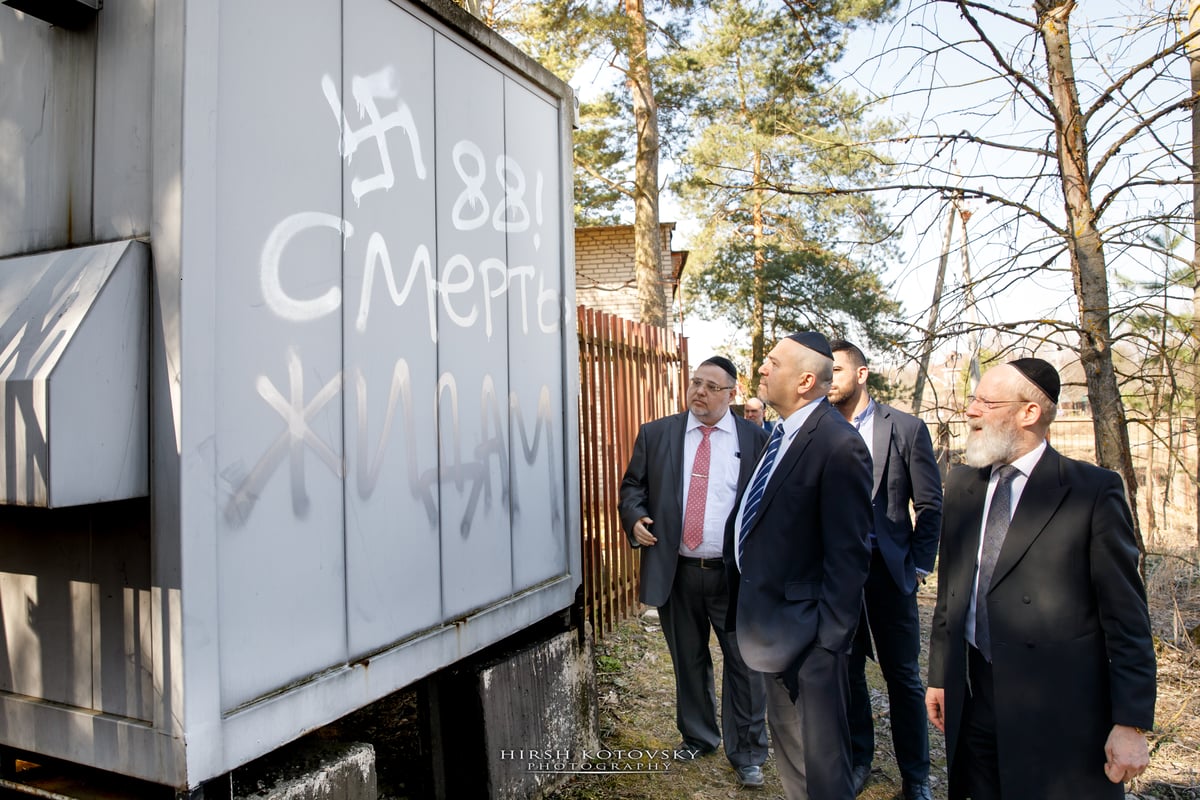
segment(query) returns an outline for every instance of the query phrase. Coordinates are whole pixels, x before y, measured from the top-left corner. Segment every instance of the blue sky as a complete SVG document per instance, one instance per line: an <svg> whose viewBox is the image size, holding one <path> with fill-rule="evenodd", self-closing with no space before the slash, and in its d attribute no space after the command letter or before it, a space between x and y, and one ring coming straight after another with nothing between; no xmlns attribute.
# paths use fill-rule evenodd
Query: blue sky
<svg viewBox="0 0 1200 800"><path fill-rule="evenodd" d="M1036 132L1047 127L1034 108L1014 97L1005 82L996 80L984 51L974 49L969 56L947 48L934 60L925 55L936 46L974 37L952 5L905 0L895 21L855 32L840 68L841 85L875 101L874 110L882 116L906 121L913 131L968 132L1022 146L1041 145ZM1072 12L1073 53L1085 108L1099 88L1177 33L1165 25L1133 42L1123 35L1130 24L1161 0L1140 3L1121 0L1086 0ZM904 304L905 322L925 324L942 247L948 209L938 201L916 205L912 195L887 199L900 224L902 256L885 273L893 293ZM1035 318L1074 319L1075 306L1068 260L1061 255L1052 266L1015 282L998 282L994 290L977 292L974 316L990 325ZM1011 264L1014 248L1033 248L1015 262L1023 267L1041 263L1049 251L1034 245L1046 232L1027 222L1019 222L1001 206L974 201L967 204L971 213L966 250L973 278L1001 272ZM1031 158L964 147L935 159L942 171L960 174L964 185L1005 194L1023 191L1019 180L1038 163ZM1042 61L1042 49L1029 30L1006 23L998 38L1000 48L1021 69L1036 74ZM962 297L963 278L962 227L957 222L948 266L942 320L968 316ZM1111 224L1158 206L1180 203L1181 190L1144 188L1108 210L1102 222ZM740 333L688 316L683 326L697 357L722 349L729 339L744 347ZM1163 270L1161 259L1107 249L1110 278L1117 273L1147 280ZM686 249L697 228L668 196L663 196L662 220L677 222L675 248ZM1162 100L1181 89L1179 83L1132 85L1130 98ZM1030 196L1027 202L1058 222L1065 218L1061 197L1053 193ZM1115 114L1108 133L1094 124L1095 150L1100 150L1128 123ZM1012 15L1029 20L1031 1L999 5ZM1154 150L1133 142L1121 156L1152 157ZM1184 143L1187 133L1163 123L1166 139ZM1119 178L1125 167L1115 161L1106 172ZM967 343L949 341L948 349L962 348ZM924 176L914 171L910 181L920 183Z"/></svg>

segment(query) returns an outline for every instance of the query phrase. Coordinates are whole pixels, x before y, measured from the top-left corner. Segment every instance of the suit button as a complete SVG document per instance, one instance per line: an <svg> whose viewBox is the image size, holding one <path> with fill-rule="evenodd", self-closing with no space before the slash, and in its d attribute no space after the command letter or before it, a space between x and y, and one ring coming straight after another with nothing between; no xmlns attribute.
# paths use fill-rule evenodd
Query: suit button
<svg viewBox="0 0 1200 800"><path fill-rule="evenodd" d="M1031 640L1027 640L1026 644L1027 648L1031 649L1035 647L1035 643Z"/></svg>
<svg viewBox="0 0 1200 800"><path fill-rule="evenodd" d="M1030 596L1026 595L1025 594L1022 598L1022 602L1025 604L1030 604L1031 600Z"/></svg>

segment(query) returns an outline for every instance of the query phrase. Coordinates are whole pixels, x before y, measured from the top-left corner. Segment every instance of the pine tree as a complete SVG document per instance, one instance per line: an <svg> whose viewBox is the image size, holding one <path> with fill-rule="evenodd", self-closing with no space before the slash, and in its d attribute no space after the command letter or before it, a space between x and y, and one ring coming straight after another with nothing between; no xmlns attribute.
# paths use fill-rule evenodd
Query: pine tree
<svg viewBox="0 0 1200 800"><path fill-rule="evenodd" d="M719 0L710 6L687 65L694 83L695 131L685 161L685 178L680 187L691 209L703 222L703 231L691 253L699 268L688 280L687 293L696 308L709 317L720 317L749 332L753 387L769 340L804 327L859 339L862 345L885 345L888 338L886 321L897 309L880 280L881 267L895 253L879 209L869 195L798 195L780 189L795 184L851 187L875 182L882 164L871 150L847 144L873 135L854 97L835 86L827 67L840 56L844 34L861 16L870 19L885 11L879 6L847 8L834 1L800 7L756 0Z"/></svg>

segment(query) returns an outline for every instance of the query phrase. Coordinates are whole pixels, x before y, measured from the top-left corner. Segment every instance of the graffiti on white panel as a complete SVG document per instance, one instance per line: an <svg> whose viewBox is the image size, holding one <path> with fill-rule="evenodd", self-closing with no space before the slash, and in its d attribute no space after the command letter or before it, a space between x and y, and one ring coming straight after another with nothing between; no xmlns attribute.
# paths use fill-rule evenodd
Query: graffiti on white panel
<svg viewBox="0 0 1200 800"><path fill-rule="evenodd" d="M241 480L226 508L226 519L231 522L241 522L247 518L268 480L284 461L288 460L293 511L299 518L307 515L309 506L305 477L305 451L310 448L335 476L342 477L341 459L329 444L318 436L308 423L341 391L341 372L337 374L308 400L305 396L303 363L295 349L290 347L287 354L288 396L284 396L267 376L260 375L256 382L257 392L263 401L280 416L283 425L277 436L249 473Z"/></svg>
<svg viewBox="0 0 1200 800"><path fill-rule="evenodd" d="M464 538L468 537L481 504L487 509L493 504L492 471L499 476L501 502L519 511L519 498L510 489L509 450L505 432L505 412L513 423L525 462L534 465L544 448L547 455L548 479L546 488L550 493L552 520L557 523L563 517L554 467L553 421L549 386L541 385L532 436L528 433L518 394L511 391L507 410L498 399L493 376L485 373L480 388L479 403L482 437L468 452L459 421L462 407L457 379L446 372L437 381L436 400L442 421L437 462L423 468L414 443L418 437L411 374L407 361L401 357L394 366L381 428L373 431L368 406L370 391L366 377L359 368L353 369L357 420L355 479L357 494L366 501L379 487L385 455L393 438L396 415L400 411L407 486L412 496L420 501L432 526L438 519L437 486L440 478L451 484L468 499L458 529ZM305 451L310 448L335 477L342 477L341 462L331 446L313 431L309 421L341 391L341 372L336 375L307 402L304 391L302 360L293 348L288 351L289 396L285 398L267 376L258 376L258 396L282 418L282 430L248 475L226 470L222 477L238 486L224 509L227 522L238 526L248 519L268 480L288 460L293 513L304 518L309 507L304 468Z"/></svg>
<svg viewBox="0 0 1200 800"><path fill-rule="evenodd" d="M548 473L546 485L549 491L552 522L556 528L562 519L558 483L556 479L554 455L555 451L554 434L554 422L549 387L543 385L540 390L534 425L532 442L526 430L525 421L517 394L510 393L510 405L511 419L515 428L514 437L520 439L521 451L527 464L534 465L542 446L541 440L544 434L546 441L544 446L549 456L546 460ZM514 514L520 513L519 492L516 482L517 473L513 471L514 483L511 494L511 506Z"/></svg>
<svg viewBox="0 0 1200 800"><path fill-rule="evenodd" d="M404 440L410 445L403 448L406 455L407 482L413 496L421 501L431 525L436 522L438 513L436 494L438 475L436 466L422 470L418 460L418 449L411 444L416 441L417 427L410 370L406 359L400 358L394 366L382 427L377 435L372 435L368 405L369 390L366 377L360 369L354 368L356 393L357 439L356 487L359 497L365 500L371 497L379 482L397 410L402 408L402 425ZM378 442L372 453L370 441Z"/></svg>
<svg viewBox="0 0 1200 800"><path fill-rule="evenodd" d="M503 412L497 401L493 377L489 374L484 376L480 396L481 438L468 458L464 458L463 450L464 444L459 421L460 403L457 381L453 375L446 373L439 378L437 394L440 418L445 419L446 415L441 414L445 397L449 402L449 426L442 425L439 440L439 473L442 480L452 484L459 493L466 493L467 499L459 530L463 538L467 538L481 501L485 508L490 508L493 501L490 473L492 459L496 461L501 483L502 503L508 503L508 481L507 448L504 437Z"/></svg>
<svg viewBox="0 0 1200 800"><path fill-rule="evenodd" d="M367 333L377 276L381 274L388 298L396 308L403 308L413 296L419 280L431 343L438 342L438 305L456 327L471 328L482 316L486 337L493 337L494 306L505 302L505 295L516 294L513 310L524 335L532 330L547 334L558 333L561 307L559 290L546 284L545 276L532 265L510 266L498 258L484 258L477 265L463 254L451 254L445 261L441 281L436 277L429 247L422 244L415 247L402 285L398 280L385 236L375 231L369 237L362 269L363 280L355 320L356 332ZM344 242L355 233L352 224L338 216L322 212L305 211L290 215L272 229L260 253L260 286L266 306L280 318L289 322L309 322L340 312L343 300L340 288L332 283L315 297L296 297L285 290L282 274L289 242L316 228L337 232Z"/></svg>
<svg viewBox="0 0 1200 800"><path fill-rule="evenodd" d="M355 131L346 117L333 78L327 74L322 77L322 90L342 130L340 153L349 164L361 143L371 140L378 149L382 170L380 174L364 179L355 176L350 183L356 205L361 203L362 196L376 190L388 190L394 186L395 180L387 139L388 132L397 128L405 133L409 141L414 170L418 179L424 180L427 174L421 151L420 138L412 112L394 86L394 68L388 67L367 76L353 76L351 83L351 90L360 118L364 117L369 121ZM380 99L396 100L396 109L385 116L381 114L375 101Z"/></svg>
<svg viewBox="0 0 1200 800"><path fill-rule="evenodd" d="M539 230L543 223L542 199L544 186L544 178L543 174L540 170L536 173L535 194L536 203L535 206L535 222ZM533 242L535 250L540 250L541 244L540 232L535 232L533 238Z"/></svg>
<svg viewBox="0 0 1200 800"><path fill-rule="evenodd" d="M519 494L509 487L509 450L493 377L484 375L480 397L481 429L486 433L468 458L464 458L460 422L460 401L457 380L447 372L438 380L436 393L443 424L439 447L441 464L422 469L418 459L418 448L411 446L417 435L411 373L406 359L399 359L394 367L381 429L373 432L367 408L368 384L361 370L355 369L357 432L356 490L362 499L369 499L379 484L385 454L391 439L397 411L401 412L404 447L407 484L413 497L420 501L432 526L439 519L436 492L439 476L453 483L458 491L467 493L467 504L458 526L462 537L468 536L479 504L489 507L493 501L490 476L493 460L500 479L502 502L510 503L514 512L519 511ZM526 463L533 465L544 451L548 472L546 485L538 488L549 490L552 522L558 524L562 517L559 489L555 473L554 421L549 386L543 385L540 389L532 436L528 433L518 393L509 392L509 414ZM378 442L372 452L370 442Z"/></svg>
<svg viewBox="0 0 1200 800"><path fill-rule="evenodd" d="M498 502L518 513L520 505L510 459L547 463L547 482L525 488L530 497L549 497L553 523L564 517L556 450L550 387L541 385L531 422L525 419L517 391L503 397L489 371L478 386L463 387L451 371L442 371L434 388L423 384L415 393L409 361L399 357L387 379L372 382L358 365L336 374L309 397L304 391L304 366L297 350L288 348L286 392L261 373L256 380L257 397L279 416L279 430L249 472L230 466L222 476L231 490L224 517L235 527L246 523L272 476L287 469L293 512L302 518L310 510L304 462L312 456L339 479L345 470L335 442L324 441L314 430L314 419L346 389L353 392L353 409L347 408L346 437L354 436L355 455L347 469L358 497L366 501L384 486L393 492L403 485L435 527L439 520L439 491L452 487L465 499L462 520L441 520L468 538L475 518ZM439 344L439 324L481 331L487 339L510 330L514 336L561 335L562 298L553 276L535 264L509 264L507 246L496 254L473 258L453 251L435 255L436 231L401 252L386 230L357 232L348 220L327 210L300 210L285 217L267 234L259 257L259 283L265 306L280 321L302 325L346 312L360 341L395 348L390 324L370 325L372 307L378 314L389 308L422 318L430 346ZM428 177L417 122L392 67L349 80L358 119L349 120L334 81L328 74L321 79L321 90L342 129L339 150L348 167L350 191L357 206L372 192L387 192L397 186L389 144L405 135L416 179ZM478 144L464 138L451 146L452 189L439 205L455 230L464 233L484 229L530 237L535 252L540 251L545 179L540 168L530 178L518 160L505 153L489 159ZM314 244L320 237L339 236L343 254L350 236L366 236L363 260L313 272ZM359 297L342 296L343 275L362 275ZM460 414L480 414L469 436L460 424ZM437 431L418 430L432 403ZM354 159L369 146L379 158ZM363 163L378 165L378 172L356 168ZM436 440L436 451L418 446ZM404 458L387 458L398 447Z"/></svg>
<svg viewBox="0 0 1200 800"><path fill-rule="evenodd" d="M283 288L280 272L280 265L285 247L299 234L312 228L331 228L339 232L343 242L353 234L353 227L337 215L314 211L306 211L290 215L274 227L264 243L260 257L260 286L266 305L281 318L290 322L304 322L314 320L335 312L340 307L342 295L339 287L333 285L318 297L305 299L291 296Z"/></svg>
<svg viewBox="0 0 1200 800"><path fill-rule="evenodd" d="M485 190L487 180L485 156L479 146L468 140L461 140L454 145L452 159L457 174L464 187L456 198L452 211L452 223L458 231L469 231L482 227L490 221L494 230L510 233L521 233L530 229L531 217L526 198L527 188L525 174L519 162L507 155L499 155L495 161L494 175L502 190L502 201L492 211ZM542 219L541 207L544 182L540 169L536 176L534 201L537 220L540 226ZM534 249L540 249L540 236L534 235Z"/></svg>
<svg viewBox="0 0 1200 800"><path fill-rule="evenodd" d="M437 334L436 304L435 297L438 287L434 274L432 260L429 250L425 245L419 245L415 248L407 277L402 289L398 290L386 241L380 233L374 232L368 241L360 301L355 323L356 330L360 333L366 332L373 287L376 273L381 272L391 300L398 307L404 306L419 274L424 278L424 292L431 341L436 342Z"/></svg>

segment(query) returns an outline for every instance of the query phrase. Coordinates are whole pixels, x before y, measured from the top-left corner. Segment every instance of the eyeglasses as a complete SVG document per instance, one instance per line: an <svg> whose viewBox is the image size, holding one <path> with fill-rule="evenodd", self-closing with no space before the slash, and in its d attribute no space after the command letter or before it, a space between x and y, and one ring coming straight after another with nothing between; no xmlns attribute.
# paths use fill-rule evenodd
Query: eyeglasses
<svg viewBox="0 0 1200 800"><path fill-rule="evenodd" d="M690 385L693 390L698 390L703 389L709 393L715 393L721 391L729 390L734 388L734 386L720 386L710 381L706 381L696 378L690 379Z"/></svg>
<svg viewBox="0 0 1200 800"><path fill-rule="evenodd" d="M975 395L968 395L966 399L968 406L977 402L982 405L990 411L996 407L1001 405L1025 403L1029 401L1017 399L1018 400L991 400Z"/></svg>

